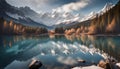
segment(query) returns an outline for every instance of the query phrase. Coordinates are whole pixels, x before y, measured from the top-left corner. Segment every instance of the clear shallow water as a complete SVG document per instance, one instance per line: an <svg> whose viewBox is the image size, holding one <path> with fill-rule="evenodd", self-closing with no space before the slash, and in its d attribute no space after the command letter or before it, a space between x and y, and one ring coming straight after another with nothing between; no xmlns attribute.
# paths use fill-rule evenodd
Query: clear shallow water
<svg viewBox="0 0 120 69"><path fill-rule="evenodd" d="M43 67L40 69L69 69L76 66L82 66L91 65L92 63L96 63L96 64L102 59L106 58L106 56L109 56L114 58L120 61L120 51L119 53L120 47L120 37L118 36L111 37L99 36L62 36L49 36L45 35L47 36L33 36L29 37L25 36L1 36L0 39L0 69L28 69L28 66L32 59L36 59L40 60L43 64ZM81 59L86 60L86 63L80 63L77 61Z"/></svg>

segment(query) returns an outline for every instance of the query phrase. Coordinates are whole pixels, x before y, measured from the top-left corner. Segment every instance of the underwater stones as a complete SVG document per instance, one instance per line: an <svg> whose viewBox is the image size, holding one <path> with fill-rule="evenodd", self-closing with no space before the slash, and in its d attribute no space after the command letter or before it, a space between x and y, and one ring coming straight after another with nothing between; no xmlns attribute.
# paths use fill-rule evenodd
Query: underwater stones
<svg viewBox="0 0 120 69"><path fill-rule="evenodd" d="M116 63L116 66L120 69L120 63Z"/></svg>
<svg viewBox="0 0 120 69"><path fill-rule="evenodd" d="M98 65L100 67L105 68L106 66L106 62L102 60L101 60Z"/></svg>
<svg viewBox="0 0 120 69"><path fill-rule="evenodd" d="M82 63L86 63L86 61L84 60L78 60L78 62Z"/></svg>
<svg viewBox="0 0 120 69"><path fill-rule="evenodd" d="M98 65L98 66L103 68L106 69L114 69L115 67L114 63L110 61L112 60L108 59L105 61L101 60Z"/></svg>
<svg viewBox="0 0 120 69"><path fill-rule="evenodd" d="M34 60L30 63L29 68L30 69L39 69L42 65L41 61L37 60Z"/></svg>

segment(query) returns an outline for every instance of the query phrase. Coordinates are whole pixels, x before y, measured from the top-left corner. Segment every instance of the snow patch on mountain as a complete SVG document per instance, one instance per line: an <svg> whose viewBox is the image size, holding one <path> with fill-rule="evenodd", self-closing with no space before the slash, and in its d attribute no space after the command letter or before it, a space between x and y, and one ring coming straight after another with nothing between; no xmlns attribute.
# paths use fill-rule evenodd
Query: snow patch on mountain
<svg viewBox="0 0 120 69"><path fill-rule="evenodd" d="M106 3L106 4L101 11L102 12L104 13L111 9L114 5L111 3Z"/></svg>
<svg viewBox="0 0 120 69"><path fill-rule="evenodd" d="M7 15L11 17L16 19L23 18L23 17L17 14L13 14L8 12L6 12Z"/></svg>
<svg viewBox="0 0 120 69"><path fill-rule="evenodd" d="M99 12L95 12L93 11L89 14L85 16L85 17L81 19L81 22L84 21L93 19L97 17L98 16L102 15L106 12L110 10L110 9L114 7L115 6L111 3L106 3L106 4Z"/></svg>
<svg viewBox="0 0 120 69"><path fill-rule="evenodd" d="M66 20L68 19L64 20L59 20L56 24L56 25L61 24L69 24L76 21L79 21L79 17L75 17L77 18L70 19Z"/></svg>
<svg viewBox="0 0 120 69"><path fill-rule="evenodd" d="M35 18L36 17L30 19L34 19L35 21L40 21L48 25L49 26L53 25L66 24L70 24L74 22L80 22L93 19L96 18L96 17L101 15L112 8L114 5L112 3L108 3L103 7L104 8L99 11L101 12L96 12L92 11L91 13L87 15L82 18L79 17L81 17L80 14L74 14L67 12L58 12L54 10L50 13L51 12L41 13L40 12L39 17ZM30 16L28 17L32 17L34 16ZM37 20L35 20L36 18Z"/></svg>
<svg viewBox="0 0 120 69"><path fill-rule="evenodd" d="M81 22L84 21L88 20L93 19L96 17L97 17L97 13L95 12L91 12L91 13L87 15L83 18L82 17Z"/></svg>
<svg viewBox="0 0 120 69"><path fill-rule="evenodd" d="M80 19L80 15L78 14L75 15L67 12L62 12L62 13L54 11L51 13L40 13L40 18L43 23L47 23L49 25L57 25L63 23L68 24L72 22Z"/></svg>

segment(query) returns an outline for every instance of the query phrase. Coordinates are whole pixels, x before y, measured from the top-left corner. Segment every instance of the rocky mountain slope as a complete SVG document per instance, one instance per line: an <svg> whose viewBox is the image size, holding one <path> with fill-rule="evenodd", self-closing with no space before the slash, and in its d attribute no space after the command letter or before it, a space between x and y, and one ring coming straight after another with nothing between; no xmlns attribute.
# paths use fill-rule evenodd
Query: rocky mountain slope
<svg viewBox="0 0 120 69"><path fill-rule="evenodd" d="M31 26L44 27L48 27L45 25L41 23L43 22L37 22L33 19L31 19L33 18L29 16L33 16L34 14L34 16L39 15L37 13L28 7L20 7L20 8L12 6L5 1L7 0L0 0L0 17L6 19L8 21L12 20L17 23L20 23L24 25Z"/></svg>

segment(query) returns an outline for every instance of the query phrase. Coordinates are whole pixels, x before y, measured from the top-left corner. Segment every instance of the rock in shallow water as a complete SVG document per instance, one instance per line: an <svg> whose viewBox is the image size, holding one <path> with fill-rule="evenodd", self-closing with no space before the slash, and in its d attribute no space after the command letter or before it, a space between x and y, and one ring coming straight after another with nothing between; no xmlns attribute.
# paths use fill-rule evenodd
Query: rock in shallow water
<svg viewBox="0 0 120 69"><path fill-rule="evenodd" d="M29 68L30 69L39 69L42 65L42 63L38 60L34 60L30 63Z"/></svg>
<svg viewBox="0 0 120 69"><path fill-rule="evenodd" d="M103 68L106 69L112 69L112 64L108 61L110 60L106 60L106 62L102 60L101 60L98 65L98 66Z"/></svg>
<svg viewBox="0 0 120 69"><path fill-rule="evenodd" d="M120 63L116 63L116 65L119 69L120 67Z"/></svg>
<svg viewBox="0 0 120 69"><path fill-rule="evenodd" d="M83 63L87 62L84 60L78 60L78 62Z"/></svg>
<svg viewBox="0 0 120 69"><path fill-rule="evenodd" d="M98 65L99 67L106 68L106 62L102 60L101 60Z"/></svg>

